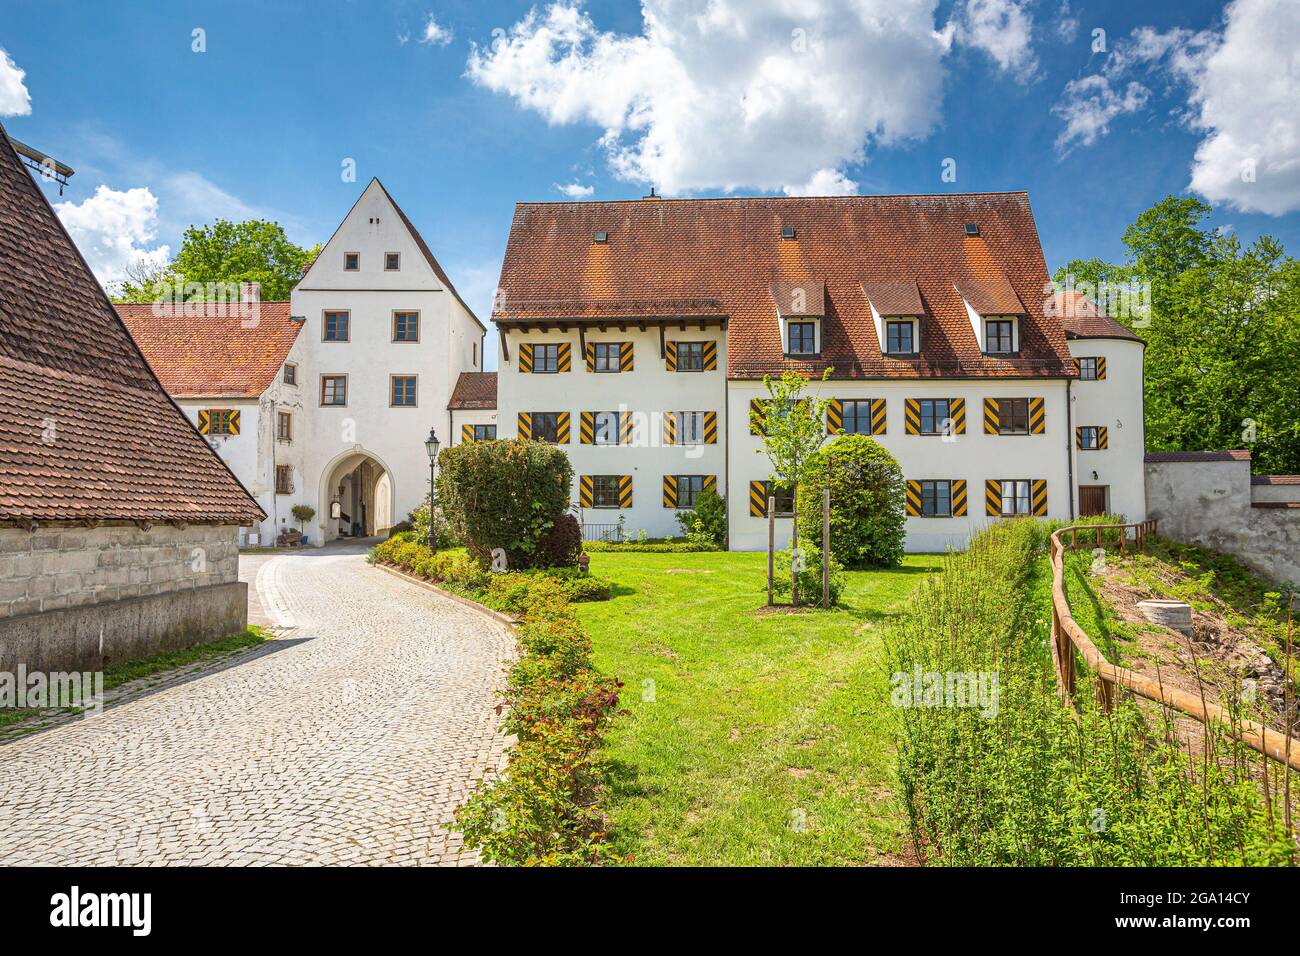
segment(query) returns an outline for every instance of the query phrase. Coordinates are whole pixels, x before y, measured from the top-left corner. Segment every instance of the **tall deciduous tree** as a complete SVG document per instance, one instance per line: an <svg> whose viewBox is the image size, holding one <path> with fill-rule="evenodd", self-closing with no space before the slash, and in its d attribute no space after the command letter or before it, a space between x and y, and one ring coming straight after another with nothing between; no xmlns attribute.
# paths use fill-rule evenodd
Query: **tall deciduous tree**
<svg viewBox="0 0 1300 956"><path fill-rule="evenodd" d="M795 580L799 572L797 494L800 481L805 478L813 458L826 440L825 416L829 401L807 393L807 380L792 370L786 370L778 380L766 375L763 382L770 396L763 402L763 412L754 416L763 436L763 447L757 451L767 456L771 465L771 475L774 482L790 487L794 504L791 541L792 563L792 602L798 605L798 588ZM822 380L829 378L831 369L827 369ZM829 560L831 556L825 554L821 560Z"/></svg>
<svg viewBox="0 0 1300 956"><path fill-rule="evenodd" d="M1057 282L1064 282L1067 274L1086 284L1138 281L1149 284L1150 320L1139 323L1120 315L1147 343L1145 389L1147 444L1151 450L1199 450L1250 447L1256 472L1300 473L1300 304L1300 267L1272 237L1262 237L1246 247L1236 235L1219 233L1202 225L1212 208L1197 199L1169 197L1142 213L1124 234L1128 262L1116 265L1095 260L1076 260L1057 272Z"/></svg>
<svg viewBox="0 0 1300 956"><path fill-rule="evenodd" d="M290 241L279 223L260 220L237 222L219 219L209 226L192 226L186 230L180 250L164 270L142 266L129 270L115 297L122 301L152 301L166 295L173 295L178 283L186 300L203 300L212 288L237 289L241 283L258 283L262 300L287 300L293 287L319 252L320 247L303 248Z"/></svg>

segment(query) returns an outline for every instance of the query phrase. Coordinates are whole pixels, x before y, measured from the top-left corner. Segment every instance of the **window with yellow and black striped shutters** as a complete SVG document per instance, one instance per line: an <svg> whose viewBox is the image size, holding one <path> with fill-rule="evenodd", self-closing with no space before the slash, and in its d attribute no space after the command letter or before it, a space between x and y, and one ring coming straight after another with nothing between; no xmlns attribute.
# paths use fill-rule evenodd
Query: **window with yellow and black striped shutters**
<svg viewBox="0 0 1300 956"><path fill-rule="evenodd" d="M198 413L198 429L201 434L208 435L238 435L240 431L240 411L235 409L212 408L214 409L200 409Z"/></svg>
<svg viewBox="0 0 1300 956"><path fill-rule="evenodd" d="M964 398L952 398L948 399L905 399L905 433L911 435L960 435L966 433L966 415Z"/></svg>
<svg viewBox="0 0 1300 956"><path fill-rule="evenodd" d="M766 481L751 481L749 483L749 514L754 517L766 517L768 506L768 494L770 483Z"/></svg>
<svg viewBox="0 0 1300 956"><path fill-rule="evenodd" d="M519 412L518 417L518 438L556 444L567 444L570 440L570 412Z"/></svg>
<svg viewBox="0 0 1300 956"><path fill-rule="evenodd" d="M632 475L581 475L580 480L580 506L590 508L626 509L632 507Z"/></svg>
<svg viewBox="0 0 1300 956"><path fill-rule="evenodd" d="M630 414L613 411L606 412L580 412L580 443L590 445L616 445L630 443L625 440L624 424L632 422Z"/></svg>
<svg viewBox="0 0 1300 956"><path fill-rule="evenodd" d="M670 370L680 372L696 372L709 370L716 367L716 343L695 341L675 341L666 344L672 348L667 350L669 359L668 366Z"/></svg>
<svg viewBox="0 0 1300 956"><path fill-rule="evenodd" d="M600 343L587 343L585 358L587 372L602 373L613 373L633 371L633 342L602 342Z"/></svg>
<svg viewBox="0 0 1300 956"><path fill-rule="evenodd" d="M496 439L496 424L462 424L462 443L469 443L487 441L492 441Z"/></svg>
<svg viewBox="0 0 1300 956"><path fill-rule="evenodd" d="M632 507L632 475L580 475L579 480L579 503L581 507L588 508L625 509Z"/></svg>
<svg viewBox="0 0 1300 956"><path fill-rule="evenodd" d="M718 419L717 412L713 411L706 411L704 414L704 431L703 444L717 444L718 440Z"/></svg>
<svg viewBox="0 0 1300 956"><path fill-rule="evenodd" d="M1108 429L1104 426L1076 426L1076 447L1080 450L1105 450L1108 446Z"/></svg>
<svg viewBox="0 0 1300 956"><path fill-rule="evenodd" d="M474 425L470 424L463 424L462 427L461 439L462 443L472 443L474 440Z"/></svg>
<svg viewBox="0 0 1300 956"><path fill-rule="evenodd" d="M703 343L703 352L702 359L704 371L711 371L717 369L717 342L711 340Z"/></svg>
<svg viewBox="0 0 1300 956"><path fill-rule="evenodd" d="M534 346L530 343L520 343L518 346L518 368L521 373L532 373L534 360Z"/></svg>
<svg viewBox="0 0 1300 956"><path fill-rule="evenodd" d="M839 429L829 431L846 434L885 435L885 413L886 405L884 399L844 399L833 401L838 407ZM828 422L833 420L832 411L828 408Z"/></svg>
<svg viewBox="0 0 1300 956"><path fill-rule="evenodd" d="M666 367L668 371L677 371L677 342L671 340L664 343L664 354Z"/></svg>
<svg viewBox="0 0 1300 956"><path fill-rule="evenodd" d="M664 508L683 509L690 509L695 507L700 493L707 488L716 488L716 475L664 475L663 480L663 504Z"/></svg>
<svg viewBox="0 0 1300 956"><path fill-rule="evenodd" d="M749 430L751 435L764 435L766 431L766 400L756 398L750 400L748 413L749 421Z"/></svg>
<svg viewBox="0 0 1300 956"><path fill-rule="evenodd" d="M1001 479L986 481L986 513L990 515L998 515L1007 517L1028 515L1047 516L1047 481L1042 479Z"/></svg>
<svg viewBox="0 0 1300 956"><path fill-rule="evenodd" d="M1106 358L1101 356L1085 356L1074 359L1079 373L1080 381L1097 381L1106 379Z"/></svg>
<svg viewBox="0 0 1300 956"><path fill-rule="evenodd" d="M967 512L966 495L966 482L962 480L932 479L934 480L908 480L906 484L906 514L915 517L942 517L965 516Z"/></svg>

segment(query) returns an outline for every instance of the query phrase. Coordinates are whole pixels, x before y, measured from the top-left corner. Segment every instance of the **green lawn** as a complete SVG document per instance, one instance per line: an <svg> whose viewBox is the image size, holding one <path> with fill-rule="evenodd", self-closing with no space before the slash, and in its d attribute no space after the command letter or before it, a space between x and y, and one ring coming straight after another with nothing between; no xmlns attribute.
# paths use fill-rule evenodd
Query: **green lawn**
<svg viewBox="0 0 1300 956"><path fill-rule="evenodd" d="M676 554L592 554L591 570L615 584L613 600L577 606L593 638L597 666L625 680L623 704L631 712L617 721L608 743L616 774L608 800L616 847L640 864L837 865L888 862L900 853L904 823L893 792L893 743L886 678L881 667L881 631L911 589L940 564L939 556L910 555L899 570L849 573L844 607L830 612L764 613L765 555L732 553Z"/></svg>

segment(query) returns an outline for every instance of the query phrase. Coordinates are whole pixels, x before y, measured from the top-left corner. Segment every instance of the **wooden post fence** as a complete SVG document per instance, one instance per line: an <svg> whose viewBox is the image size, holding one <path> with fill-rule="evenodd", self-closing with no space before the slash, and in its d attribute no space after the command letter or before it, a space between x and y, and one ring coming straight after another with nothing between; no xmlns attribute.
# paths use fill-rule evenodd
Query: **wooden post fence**
<svg viewBox="0 0 1300 956"><path fill-rule="evenodd" d="M831 560L830 541L830 488L823 488L822 517L822 600L824 608L830 609L830 564Z"/></svg>

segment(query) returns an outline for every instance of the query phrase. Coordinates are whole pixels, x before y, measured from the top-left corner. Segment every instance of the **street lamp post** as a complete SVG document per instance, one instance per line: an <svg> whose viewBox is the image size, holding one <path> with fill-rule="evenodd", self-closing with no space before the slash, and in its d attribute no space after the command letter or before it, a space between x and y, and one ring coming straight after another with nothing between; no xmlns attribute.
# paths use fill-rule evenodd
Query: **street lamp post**
<svg viewBox="0 0 1300 956"><path fill-rule="evenodd" d="M430 464L430 493L429 500L430 520L428 538L428 545L431 551L436 551L436 543L434 518L436 499L436 466L440 443L432 426L425 442Z"/></svg>

